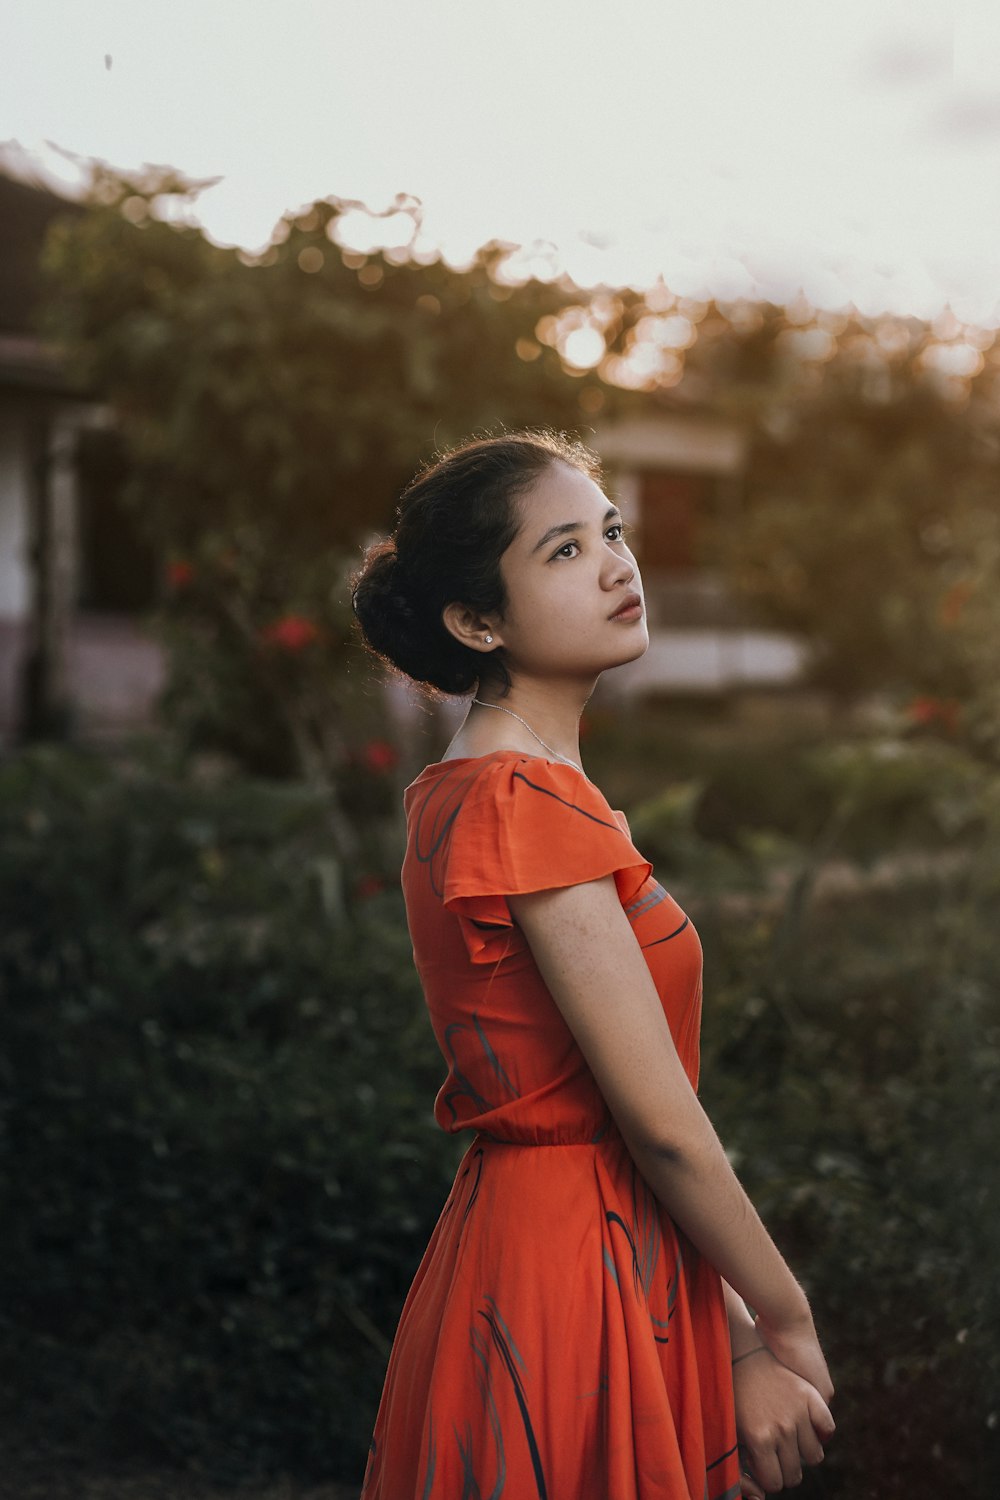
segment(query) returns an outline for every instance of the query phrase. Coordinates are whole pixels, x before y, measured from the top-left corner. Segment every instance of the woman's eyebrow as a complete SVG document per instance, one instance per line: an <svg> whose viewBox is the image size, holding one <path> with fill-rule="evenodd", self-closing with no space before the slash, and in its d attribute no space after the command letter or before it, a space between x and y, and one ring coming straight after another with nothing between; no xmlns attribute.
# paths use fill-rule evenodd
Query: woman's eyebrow
<svg viewBox="0 0 1000 1500"><path fill-rule="evenodd" d="M532 549L532 554L540 549L557 536L586 529L586 523L581 521L558 524L548 529ZM615 518L620 519L620 513L617 507L612 506L604 515L601 522L602 527Z"/></svg>

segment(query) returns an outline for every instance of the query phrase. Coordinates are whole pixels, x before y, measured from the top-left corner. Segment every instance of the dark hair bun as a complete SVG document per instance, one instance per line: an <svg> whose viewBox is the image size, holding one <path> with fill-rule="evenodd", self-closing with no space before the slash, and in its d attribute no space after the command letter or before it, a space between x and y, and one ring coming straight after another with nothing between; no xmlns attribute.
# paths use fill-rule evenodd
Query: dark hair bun
<svg viewBox="0 0 1000 1500"><path fill-rule="evenodd" d="M408 579L392 538L371 544L352 580L352 604L368 646L388 665L414 680L450 695L462 695L476 689L481 659L452 636L441 620L429 611L429 601L414 579Z"/></svg>

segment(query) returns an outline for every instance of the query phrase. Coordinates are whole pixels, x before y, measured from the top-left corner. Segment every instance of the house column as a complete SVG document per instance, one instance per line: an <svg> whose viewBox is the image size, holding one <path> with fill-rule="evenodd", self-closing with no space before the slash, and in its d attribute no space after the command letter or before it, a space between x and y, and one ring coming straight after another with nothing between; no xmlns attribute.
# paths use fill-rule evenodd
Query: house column
<svg viewBox="0 0 1000 1500"><path fill-rule="evenodd" d="M76 454L79 420L76 411L40 406L28 428L30 484L29 489L29 558L32 594L28 618L28 638L22 673L22 706L18 731L20 740L65 738L71 726L72 708L67 669L68 639L77 593L77 532L78 520Z"/></svg>

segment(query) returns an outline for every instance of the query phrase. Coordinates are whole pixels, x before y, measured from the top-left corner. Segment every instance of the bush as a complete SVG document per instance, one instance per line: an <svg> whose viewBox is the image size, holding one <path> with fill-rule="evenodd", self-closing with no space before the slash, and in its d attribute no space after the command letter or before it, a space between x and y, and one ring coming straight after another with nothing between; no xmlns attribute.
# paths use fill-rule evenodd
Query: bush
<svg viewBox="0 0 1000 1500"><path fill-rule="evenodd" d="M424 1012L390 852L343 878L329 852L330 793L242 778L208 785L134 765L116 769L79 755L36 751L0 766L0 969L7 1045L0 1097L0 1183L6 1250L0 1266L0 1348L17 1377L0 1400L6 1426L160 1463L186 1463L234 1481L280 1471L358 1481L398 1309L445 1196L461 1145L436 1130L430 1106L443 1071ZM704 1100L765 1218L809 1289L837 1383L838 1440L804 1492L853 1500L914 1500L942 1492L992 1498L1000 1371L992 1334L1000 1321L994 1124L1000 1079L1000 943L994 918L1000 886L991 851L995 801L982 785L978 827L960 818L964 866L809 905L748 902L745 879L731 900L738 854L691 832L692 798L665 799L662 824L683 831L696 901L686 899L706 947Z"/></svg>
<svg viewBox="0 0 1000 1500"><path fill-rule="evenodd" d="M6 1247L0 1270L0 1335L21 1372L5 1416L23 1425L27 1408L47 1435L195 1463L232 1478L288 1468L352 1478L362 1471L369 1426L399 1305L447 1189L456 1149L433 1125L430 1106L442 1071L424 1016L398 889L357 898L346 920L332 901L323 796L248 782L199 789L134 772L120 778L95 762L42 753L8 764L0 775L0 962L7 1042L0 1156Z"/></svg>
<svg viewBox="0 0 1000 1500"><path fill-rule="evenodd" d="M1000 1304L994 1268L1000 1259L995 1128L1000 1082L1000 947L994 917L1000 887L983 863L962 879L951 875L814 905L791 941L780 917L747 923L700 923L707 954L704 1100L757 1207L809 1291L836 1385L839 1435L815 1481L816 1493L866 1500L907 1500L946 1492L985 1498L993 1493L1000 1405L1000 1359L995 1340Z"/></svg>
<svg viewBox="0 0 1000 1500"><path fill-rule="evenodd" d="M777 756L773 746L731 748L704 757L696 774L670 782L637 803L629 820L633 836L650 859L667 873L693 877L710 887L747 884L774 857L785 860L796 851L812 851L814 859L833 855L868 863L887 853L941 851L982 835L994 789L994 775L959 747L934 739L884 737L879 740L788 746Z"/></svg>

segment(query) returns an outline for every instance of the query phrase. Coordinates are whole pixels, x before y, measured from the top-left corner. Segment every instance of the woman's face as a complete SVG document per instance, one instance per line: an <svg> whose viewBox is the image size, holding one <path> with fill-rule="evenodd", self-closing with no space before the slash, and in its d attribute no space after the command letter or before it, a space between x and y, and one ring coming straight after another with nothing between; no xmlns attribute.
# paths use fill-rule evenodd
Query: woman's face
<svg viewBox="0 0 1000 1500"><path fill-rule="evenodd" d="M623 538L621 514L591 477L556 459L519 500L520 529L499 562L507 593L507 607L494 633L505 651L511 674L592 676L643 655L649 640L639 569ZM629 600L633 607L620 613Z"/></svg>

